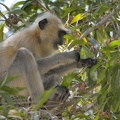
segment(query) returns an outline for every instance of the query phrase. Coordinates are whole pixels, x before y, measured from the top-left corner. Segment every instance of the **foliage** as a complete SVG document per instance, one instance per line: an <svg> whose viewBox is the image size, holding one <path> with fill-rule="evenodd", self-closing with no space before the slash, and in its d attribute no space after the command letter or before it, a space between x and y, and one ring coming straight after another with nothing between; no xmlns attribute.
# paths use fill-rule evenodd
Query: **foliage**
<svg viewBox="0 0 120 120"><path fill-rule="evenodd" d="M82 46L80 54L82 58L92 57L97 59L98 61L97 65L96 65L90 69L81 69L78 71L73 72L75 73L70 73L63 78L63 85L68 87L70 90L74 99L74 103L66 107L65 111L63 113L64 119L75 120L107 120L120 119L120 92L119 94L120 86L120 5L119 0L59 0L53 0L55 1L49 0L23 0L16 3L10 8L3 4L2 4L6 9L6 11L0 11L1 17L0 16L1 21L0 30L0 41L3 37L3 30L6 26L10 31L14 32L27 26L41 13L47 11L51 10L55 12L65 22L65 26L70 28L72 30L72 34L65 36L65 45L60 49L63 51L72 49L78 46ZM8 99L9 93L7 92L6 96ZM0 110L4 111L3 107L0 107Z"/></svg>

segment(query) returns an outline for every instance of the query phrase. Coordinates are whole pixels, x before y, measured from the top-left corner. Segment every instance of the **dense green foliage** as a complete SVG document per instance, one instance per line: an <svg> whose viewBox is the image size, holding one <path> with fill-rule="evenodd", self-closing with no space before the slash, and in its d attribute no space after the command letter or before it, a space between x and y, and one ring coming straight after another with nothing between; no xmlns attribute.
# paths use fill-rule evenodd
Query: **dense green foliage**
<svg viewBox="0 0 120 120"><path fill-rule="evenodd" d="M78 46L82 46L80 54L82 58L88 58L86 57L96 58L98 61L97 65L96 65L90 69L81 69L67 75L63 78L63 85L68 87L72 92L75 101L64 110L63 115L65 119L72 120L107 120L120 119L120 92L119 94L120 86L120 5L119 0L59 0L54 0L54 2L51 0L22 0L12 5L11 9L5 5L0 3L0 4L6 8L6 11L0 11L1 16L0 17L1 22L0 23L0 40L1 42L4 35L3 29L6 27L11 31L14 32L27 26L41 13L46 11L51 10L57 14L63 21L66 27L68 27L72 30L72 34L65 36L65 45L62 46L60 50L63 51L70 49L76 48ZM0 93L2 96L5 91L4 97L6 100L9 99L9 95L8 88L2 89L4 85L0 82ZM0 109L3 115L7 117L7 112L5 111L5 107L1 106ZM21 112L20 117L24 116Z"/></svg>

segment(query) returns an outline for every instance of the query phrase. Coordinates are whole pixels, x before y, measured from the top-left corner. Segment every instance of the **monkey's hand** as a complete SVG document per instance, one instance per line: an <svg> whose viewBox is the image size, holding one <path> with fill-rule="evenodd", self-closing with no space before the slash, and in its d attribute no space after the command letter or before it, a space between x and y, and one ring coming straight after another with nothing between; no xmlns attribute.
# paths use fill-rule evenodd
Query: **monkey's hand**
<svg viewBox="0 0 120 120"><path fill-rule="evenodd" d="M80 60L80 56L79 52L81 51L78 50L74 50L74 57L76 62L79 62Z"/></svg>
<svg viewBox="0 0 120 120"><path fill-rule="evenodd" d="M78 68L82 67L86 67L87 66L89 68L93 67L96 63L97 65L97 59L88 58L86 59L80 59L78 63L77 62L77 66Z"/></svg>
<svg viewBox="0 0 120 120"><path fill-rule="evenodd" d="M70 95L68 88L65 88L67 87L57 85L55 90L53 94L51 96L49 100L52 101L56 101L65 102L66 100Z"/></svg>

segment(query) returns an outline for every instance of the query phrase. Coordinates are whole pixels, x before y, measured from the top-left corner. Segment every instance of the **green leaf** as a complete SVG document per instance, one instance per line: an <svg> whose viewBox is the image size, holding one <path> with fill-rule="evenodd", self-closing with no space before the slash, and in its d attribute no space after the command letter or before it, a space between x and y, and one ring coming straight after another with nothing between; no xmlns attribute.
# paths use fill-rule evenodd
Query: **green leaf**
<svg viewBox="0 0 120 120"><path fill-rule="evenodd" d="M63 82L62 81L62 86L69 87L73 79L71 76L67 75L66 77L65 75Z"/></svg>
<svg viewBox="0 0 120 120"><path fill-rule="evenodd" d="M63 18L67 15L73 11L82 9L78 6L73 6L75 7L70 7L66 8L63 15L62 14L62 18Z"/></svg>
<svg viewBox="0 0 120 120"><path fill-rule="evenodd" d="M120 54L117 53L116 55L112 56L112 58L108 61L110 62L108 62L110 66L112 66L117 62L115 61L120 60Z"/></svg>
<svg viewBox="0 0 120 120"><path fill-rule="evenodd" d="M21 15L22 14L27 15L27 14L24 10L18 9L14 9L16 10L12 10L7 13L11 13Z"/></svg>
<svg viewBox="0 0 120 120"><path fill-rule="evenodd" d="M102 110L104 108L103 103L105 102L107 94L108 94L110 90L110 86L106 85L102 88L101 87L101 91L100 89L99 95L97 99L98 99L98 103L100 106L101 108L102 106Z"/></svg>
<svg viewBox="0 0 120 120"><path fill-rule="evenodd" d="M113 69L110 70L113 71L114 71L112 76L110 77L112 77L111 82L111 89L113 90L111 90L115 95L115 91L116 93L119 89L119 84L120 74L119 70L120 72L120 65L116 64Z"/></svg>
<svg viewBox="0 0 120 120"><path fill-rule="evenodd" d="M108 10L112 8L113 8L113 6L109 4L103 4L101 7L100 11L99 12L98 11L99 15L103 14Z"/></svg>
<svg viewBox="0 0 120 120"><path fill-rule="evenodd" d="M32 0L28 1L26 1L23 6L22 9L23 10L30 5L31 5L32 1Z"/></svg>
<svg viewBox="0 0 120 120"><path fill-rule="evenodd" d="M13 95L19 94L17 93L25 89L25 87L15 87L3 86L1 90L7 92L5 93L13 94L11 95L15 94Z"/></svg>
<svg viewBox="0 0 120 120"><path fill-rule="evenodd" d="M120 40L115 40L111 42L110 42L108 46L109 47L111 48L116 46L120 46Z"/></svg>
<svg viewBox="0 0 120 120"><path fill-rule="evenodd" d="M24 1L20 1L16 3L15 3L12 8L15 8L19 6L24 4L26 2Z"/></svg>
<svg viewBox="0 0 120 120"><path fill-rule="evenodd" d="M49 96L52 94L55 89L53 88L50 89L44 92L40 95L39 100L35 107L35 110L37 110L41 107L42 107L44 103L48 100Z"/></svg>
<svg viewBox="0 0 120 120"><path fill-rule="evenodd" d="M0 89L9 82L14 80L19 76L17 75L13 75L11 76L10 76L1 81L0 82Z"/></svg>
<svg viewBox="0 0 120 120"><path fill-rule="evenodd" d="M9 94L8 94L5 92L1 93L2 96L8 104L13 106L14 104L12 99Z"/></svg>
<svg viewBox="0 0 120 120"><path fill-rule="evenodd" d="M2 106L0 106L0 110L1 110L5 107Z"/></svg>
<svg viewBox="0 0 120 120"><path fill-rule="evenodd" d="M99 74L97 79L97 83L100 83L106 76L105 72L106 74L106 69L102 69L104 70L101 70L100 74Z"/></svg>
<svg viewBox="0 0 120 120"><path fill-rule="evenodd" d="M93 52L91 52L89 48L87 46L83 45L81 49L80 54L81 58L86 58L91 57L89 58L94 58L95 54L94 56Z"/></svg>
<svg viewBox="0 0 120 120"><path fill-rule="evenodd" d="M4 35L3 31L5 24L0 24L0 42L3 41L3 35Z"/></svg>
<svg viewBox="0 0 120 120"><path fill-rule="evenodd" d="M70 47L72 47L76 45L83 45L81 46L88 44L83 40L74 40L70 45Z"/></svg>
<svg viewBox="0 0 120 120"><path fill-rule="evenodd" d="M98 75L97 68L101 66L103 63L97 63L97 64L93 66L90 70L90 76L93 81L97 81L98 77Z"/></svg>

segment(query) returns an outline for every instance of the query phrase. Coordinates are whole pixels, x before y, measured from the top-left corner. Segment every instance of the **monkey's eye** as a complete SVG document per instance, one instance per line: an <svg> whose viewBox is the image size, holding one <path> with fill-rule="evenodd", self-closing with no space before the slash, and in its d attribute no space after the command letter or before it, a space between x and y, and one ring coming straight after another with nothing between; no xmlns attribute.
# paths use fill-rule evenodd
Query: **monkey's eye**
<svg viewBox="0 0 120 120"><path fill-rule="evenodd" d="M63 30L59 30L58 35L59 37L63 37L66 33L67 35L67 32Z"/></svg>

